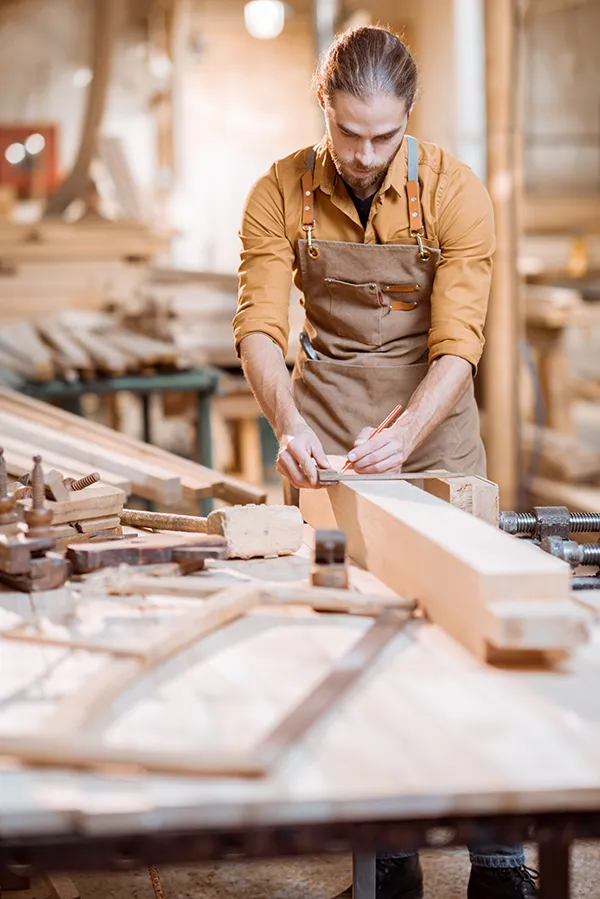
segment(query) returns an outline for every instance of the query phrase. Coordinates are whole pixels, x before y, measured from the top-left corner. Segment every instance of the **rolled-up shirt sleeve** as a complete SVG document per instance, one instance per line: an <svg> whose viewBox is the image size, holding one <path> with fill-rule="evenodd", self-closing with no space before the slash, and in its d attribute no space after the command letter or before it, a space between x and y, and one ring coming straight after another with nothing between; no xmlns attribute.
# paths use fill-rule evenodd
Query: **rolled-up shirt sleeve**
<svg viewBox="0 0 600 899"><path fill-rule="evenodd" d="M294 256L294 250L285 232L284 200L277 179L276 165L252 187L245 204L240 232L242 245L241 260L239 270L239 290L237 311L233 323L235 346L238 353L241 340L251 333L264 333L280 346L283 353L287 353L289 333L289 308Z"/></svg>
<svg viewBox="0 0 600 899"><path fill-rule="evenodd" d="M480 360L484 344L483 330L487 311L492 272L492 258L494 250L494 224L491 200L483 184L467 166L461 166L447 176L446 184L440 185L438 216L438 232L441 256L434 283L431 301L432 312L428 345L430 362L443 355L456 355L470 362L475 371Z"/></svg>

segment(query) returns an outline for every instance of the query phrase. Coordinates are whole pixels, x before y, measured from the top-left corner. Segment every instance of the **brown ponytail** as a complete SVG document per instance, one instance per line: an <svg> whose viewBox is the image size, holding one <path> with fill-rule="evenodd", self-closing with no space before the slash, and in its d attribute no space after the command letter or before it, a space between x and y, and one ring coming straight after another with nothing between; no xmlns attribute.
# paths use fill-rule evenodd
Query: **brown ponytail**
<svg viewBox="0 0 600 899"><path fill-rule="evenodd" d="M322 59L313 81L320 101L330 100L336 91L346 92L359 98L365 98L380 93L389 93L405 101L408 112L412 109L418 85L418 70L414 59L408 47L397 34L378 26L363 26L348 31L338 36Z"/></svg>

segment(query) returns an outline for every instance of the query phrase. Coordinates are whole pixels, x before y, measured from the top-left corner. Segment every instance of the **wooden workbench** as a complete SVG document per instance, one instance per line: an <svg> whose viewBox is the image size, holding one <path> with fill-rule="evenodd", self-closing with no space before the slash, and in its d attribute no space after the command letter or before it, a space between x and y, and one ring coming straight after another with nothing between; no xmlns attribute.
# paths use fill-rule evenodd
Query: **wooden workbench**
<svg viewBox="0 0 600 899"><path fill-rule="evenodd" d="M568 841L582 836L600 836L600 631L561 671L501 671L482 665L439 629L422 620L413 620L401 631L366 678L265 778L196 779L192 778L23 769L6 759L0 772L0 865L32 863L45 870L95 868L120 869L142 865L236 857L263 857L331 851L369 853L375 849L461 844L473 838L540 841L543 897L564 898ZM258 609L212 635L130 692L102 723L111 742L178 752L188 749L240 752L251 749L365 631L372 619L271 607ZM39 728L60 702L106 663L96 654L0 640L0 734ZM216 569L200 578L244 577L291 582L308 576L310 552L308 542L296 556L285 559L211 563ZM137 602L114 596L108 610L97 596L85 601L116 635L131 626L125 620ZM8 624L7 612L31 614L30 596L0 593L0 628ZM38 594L33 601L38 615L66 608L67 594ZM366 572L353 571L352 581L359 590L381 593L388 589ZM152 601L161 608L176 603L184 614L201 601L161 598Z"/></svg>

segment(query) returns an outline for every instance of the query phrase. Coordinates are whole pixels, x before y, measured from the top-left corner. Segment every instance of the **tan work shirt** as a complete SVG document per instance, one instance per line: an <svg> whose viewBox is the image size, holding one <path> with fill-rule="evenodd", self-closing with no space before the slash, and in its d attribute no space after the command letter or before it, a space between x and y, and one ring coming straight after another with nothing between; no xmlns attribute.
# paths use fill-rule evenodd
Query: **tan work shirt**
<svg viewBox="0 0 600 899"><path fill-rule="evenodd" d="M490 286L494 245L493 210L487 190L471 170L434 144L419 141L419 168L422 209L428 246L441 248L441 259L435 279L431 301L432 313L428 344L430 361L448 353L464 358L476 368L483 349L483 331ZM233 325L236 345L249 333L260 332L270 336L286 354L289 334L289 300L292 277L301 291L296 250L297 240L306 236L301 227L303 198L300 183L310 148L305 148L279 161L254 185L246 201L240 233L243 246L239 274L240 283L238 305ZM406 193L407 169L407 144L403 141L373 202L366 229L362 227L356 208L322 141L317 150L314 175L316 228L315 239L368 243L415 243L410 233Z"/></svg>

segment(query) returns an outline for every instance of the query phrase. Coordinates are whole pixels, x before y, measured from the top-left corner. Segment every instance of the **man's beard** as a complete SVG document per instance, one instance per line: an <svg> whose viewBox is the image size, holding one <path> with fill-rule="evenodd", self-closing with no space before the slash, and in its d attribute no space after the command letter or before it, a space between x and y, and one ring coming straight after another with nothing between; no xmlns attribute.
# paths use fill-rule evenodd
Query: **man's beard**
<svg viewBox="0 0 600 899"><path fill-rule="evenodd" d="M353 163L351 167L357 171L349 172L347 166L351 164L346 162L336 153L328 134L327 136L327 147L331 156L337 171L347 185L353 190L357 189L363 191L368 190L371 186L376 190L384 178L391 160L380 166L375 169L364 169L364 176L356 173L363 170L359 164Z"/></svg>

